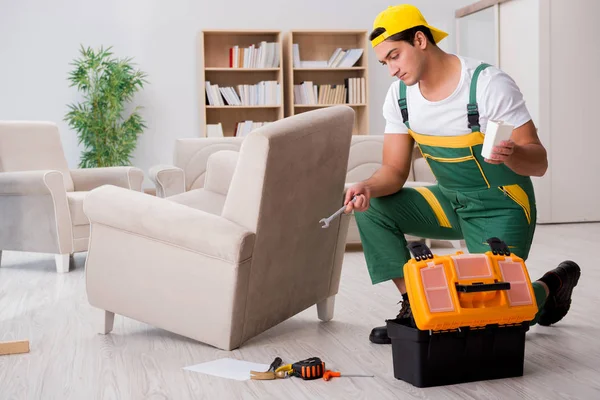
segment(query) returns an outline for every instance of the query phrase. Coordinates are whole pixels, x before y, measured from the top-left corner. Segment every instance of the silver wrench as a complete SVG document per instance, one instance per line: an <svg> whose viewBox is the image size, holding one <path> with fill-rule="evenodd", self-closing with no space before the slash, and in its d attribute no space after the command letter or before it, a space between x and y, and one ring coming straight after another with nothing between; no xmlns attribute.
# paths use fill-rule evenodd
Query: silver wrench
<svg viewBox="0 0 600 400"><path fill-rule="evenodd" d="M331 221L337 217L345 210L347 206L345 206L347 205L343 206L337 211L329 217L321 219L319 222L323 224L322 228L328 228ZM356 195L350 200L353 202L356 200Z"/></svg>

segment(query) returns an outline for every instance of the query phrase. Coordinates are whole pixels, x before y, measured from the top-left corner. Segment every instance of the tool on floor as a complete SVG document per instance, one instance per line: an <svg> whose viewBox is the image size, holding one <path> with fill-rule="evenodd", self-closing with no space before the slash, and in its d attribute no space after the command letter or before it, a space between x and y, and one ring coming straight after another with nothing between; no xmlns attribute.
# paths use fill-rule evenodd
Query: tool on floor
<svg viewBox="0 0 600 400"><path fill-rule="evenodd" d="M275 371L280 367L282 363L282 359L280 357L276 357L272 363L267 371L265 372L250 371L251 379L254 380L272 380L277 378Z"/></svg>
<svg viewBox="0 0 600 400"><path fill-rule="evenodd" d="M280 379L289 377L291 372L292 372L292 364L288 364L281 366L275 370L275 374L276 378Z"/></svg>
<svg viewBox="0 0 600 400"><path fill-rule="evenodd" d="M374 375L358 374L343 374L342 376L341 372L336 371L326 370L324 374L323 375L323 380L328 381L333 377L374 377Z"/></svg>
<svg viewBox="0 0 600 400"><path fill-rule="evenodd" d="M301 377L304 380L311 380L320 378L323 376L325 369L325 363L318 357L310 357L312 358L305 359L292 364L292 370L295 376Z"/></svg>
<svg viewBox="0 0 600 400"><path fill-rule="evenodd" d="M0 342L0 355L5 355L16 354L27 353L30 351L30 347L29 340L21 340L17 341L5 342Z"/></svg>
<svg viewBox="0 0 600 400"><path fill-rule="evenodd" d="M374 375L350 374L342 374L337 371L327 370L323 361L318 357L313 357L290 364L283 365L275 370L275 376L278 378L285 378L289 376L301 377L304 380L313 380L322 378L326 381L328 381L333 377L374 377Z"/></svg>
<svg viewBox="0 0 600 400"><path fill-rule="evenodd" d="M342 206L340 209L330 216L331 217L321 219L319 222L323 224L322 228L328 228L330 222L341 214L346 208L346 206ZM356 200L356 195L350 200L353 202Z"/></svg>

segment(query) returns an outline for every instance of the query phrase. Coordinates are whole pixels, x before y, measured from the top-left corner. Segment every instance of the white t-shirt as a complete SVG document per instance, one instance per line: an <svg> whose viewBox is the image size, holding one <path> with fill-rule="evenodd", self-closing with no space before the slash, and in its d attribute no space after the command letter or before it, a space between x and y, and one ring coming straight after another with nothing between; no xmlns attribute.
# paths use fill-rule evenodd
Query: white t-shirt
<svg viewBox="0 0 600 400"><path fill-rule="evenodd" d="M454 92L448 97L440 101L430 102L422 96L418 83L412 86L408 86L406 95L407 99L408 119L411 128L414 132L428 135L447 136L456 136L470 133L472 129L468 128L467 107L469 100L471 79L476 68L481 62L474 59L458 56L461 62L462 70L460 81ZM504 121L512 125L516 128L528 122L531 118L520 90L512 78L495 66L490 66L480 72L477 83L477 100L481 132L485 133L488 120ZM386 121L385 134L408 134L407 126L403 123L402 115L398 104L400 80L396 80L389 88L383 107L383 115Z"/></svg>

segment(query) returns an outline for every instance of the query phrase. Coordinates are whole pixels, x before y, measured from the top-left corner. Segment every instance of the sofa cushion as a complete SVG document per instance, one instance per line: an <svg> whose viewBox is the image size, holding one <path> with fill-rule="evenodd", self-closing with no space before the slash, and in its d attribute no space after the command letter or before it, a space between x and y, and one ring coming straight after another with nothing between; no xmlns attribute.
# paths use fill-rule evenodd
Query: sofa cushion
<svg viewBox="0 0 600 400"><path fill-rule="evenodd" d="M168 200L216 215L221 215L225 201L225 195L217 193L202 188L200 189L196 189L180 194L168 197Z"/></svg>

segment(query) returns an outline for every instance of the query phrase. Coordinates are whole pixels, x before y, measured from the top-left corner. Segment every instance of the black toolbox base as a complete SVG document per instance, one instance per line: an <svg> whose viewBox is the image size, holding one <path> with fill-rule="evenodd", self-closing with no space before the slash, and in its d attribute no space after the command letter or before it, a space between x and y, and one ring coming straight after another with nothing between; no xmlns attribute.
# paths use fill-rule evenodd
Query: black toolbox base
<svg viewBox="0 0 600 400"><path fill-rule="evenodd" d="M388 335L392 342L394 377L407 382L417 387L427 387L520 376L523 375L525 340L526 333L529 329L529 322L513 325L500 326L494 325L481 329L463 328L459 331L429 332L408 326L397 320L387 320Z"/></svg>

